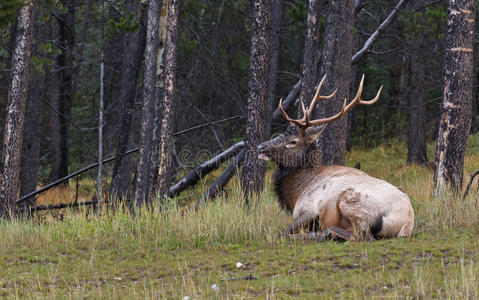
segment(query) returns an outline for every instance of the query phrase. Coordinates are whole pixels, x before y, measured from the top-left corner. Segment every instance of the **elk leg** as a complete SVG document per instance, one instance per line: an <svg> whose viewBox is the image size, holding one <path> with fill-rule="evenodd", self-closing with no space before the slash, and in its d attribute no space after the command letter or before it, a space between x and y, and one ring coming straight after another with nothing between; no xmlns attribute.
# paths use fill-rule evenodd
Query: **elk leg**
<svg viewBox="0 0 479 300"><path fill-rule="evenodd" d="M352 236L352 233L342 228L334 226L331 226L322 232L322 233L316 240L319 242L324 242L329 240L342 241L346 241L351 240Z"/></svg>
<svg viewBox="0 0 479 300"><path fill-rule="evenodd" d="M297 218L293 220L293 221L288 227L286 233L288 234L292 234L296 233L301 229L305 228L305 226L310 226L311 222L315 222L317 216L313 216L308 214L300 214Z"/></svg>

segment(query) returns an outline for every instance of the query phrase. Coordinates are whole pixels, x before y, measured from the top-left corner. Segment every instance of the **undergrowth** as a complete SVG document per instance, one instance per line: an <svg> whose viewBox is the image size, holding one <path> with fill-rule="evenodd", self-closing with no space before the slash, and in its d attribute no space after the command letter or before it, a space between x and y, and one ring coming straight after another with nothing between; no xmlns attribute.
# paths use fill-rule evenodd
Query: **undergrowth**
<svg viewBox="0 0 479 300"><path fill-rule="evenodd" d="M415 230L412 238L379 241L374 243L339 243L331 242L320 244L310 241L291 241L282 233L292 218L280 209L273 194L271 180L272 166L268 168L264 191L249 208L245 209L238 180L234 179L221 196L195 210L194 204L180 205L177 199L171 199L162 207L140 211L133 216L128 210L107 211L99 214L86 208L61 211L61 218L47 218L43 215L29 220L0 221L0 296L15 298L177 298L185 296L200 298L292 298L300 296L313 299L319 294L326 298L341 297L350 298L380 296L395 298L479 298L479 290L475 282L479 281L479 244L477 237L479 230L479 197L475 187L464 201L460 195L448 194L440 198L432 197L432 170L425 167L406 165L406 149L401 143L393 142L370 149L355 148L348 154L346 164L354 167L359 161L362 169L373 176L384 179L401 188L410 196L415 212ZM479 134L471 138L465 162L465 178L479 167ZM253 274L258 280L246 280L220 281L226 278ZM202 191L198 188L188 192L182 203L190 197L194 201ZM234 264L240 260L245 267L237 269ZM221 289L211 289L212 284L217 284Z"/></svg>

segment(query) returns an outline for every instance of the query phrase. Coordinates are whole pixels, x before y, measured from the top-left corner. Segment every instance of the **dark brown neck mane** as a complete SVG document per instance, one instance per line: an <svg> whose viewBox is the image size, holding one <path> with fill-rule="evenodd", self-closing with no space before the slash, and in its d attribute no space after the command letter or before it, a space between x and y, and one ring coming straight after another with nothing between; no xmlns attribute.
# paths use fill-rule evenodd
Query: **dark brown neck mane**
<svg viewBox="0 0 479 300"><path fill-rule="evenodd" d="M303 154L297 163L293 166L288 166L278 165L278 166L274 174L274 188L278 201L283 209L292 212L301 192L309 186L310 182L316 176L312 176L317 172L316 170L321 168L321 157L317 150L316 144L313 144L304 150Z"/></svg>

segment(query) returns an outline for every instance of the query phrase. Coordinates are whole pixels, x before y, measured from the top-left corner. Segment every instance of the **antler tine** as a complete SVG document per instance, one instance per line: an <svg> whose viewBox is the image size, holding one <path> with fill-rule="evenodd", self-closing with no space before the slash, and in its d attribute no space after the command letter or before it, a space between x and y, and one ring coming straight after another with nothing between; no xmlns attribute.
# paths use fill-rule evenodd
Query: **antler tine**
<svg viewBox="0 0 479 300"><path fill-rule="evenodd" d="M347 98L345 98L341 111L332 117L326 118L310 121L308 123L309 126L320 125L324 124L329 123L336 120L340 118L348 111L347 108L346 104L347 102Z"/></svg>
<svg viewBox="0 0 479 300"><path fill-rule="evenodd" d="M304 115L302 119L298 120L294 119L291 119L284 110L282 104L282 99L281 97L278 107L279 109L286 121L296 124L302 127L304 127L306 124L306 114ZM304 104L302 102L302 107L304 113L305 111Z"/></svg>
<svg viewBox="0 0 479 300"><path fill-rule="evenodd" d="M311 121L308 120L308 126L315 125L319 125L331 122L342 117L345 114L357 105L360 104L366 105L370 105L374 103L378 100L383 87L381 86L376 96L372 100L366 101L362 100L361 97L363 89L364 81L364 75L363 73L356 95L348 105L346 105L348 99L346 99L340 112L332 117L322 119Z"/></svg>
<svg viewBox="0 0 479 300"><path fill-rule="evenodd" d="M315 106L318 99L323 99L325 100L334 97L338 89L336 87L336 89L333 93L328 96L321 96L320 93L321 88L327 76L327 74L325 74L321 80L319 84L314 97L308 109L307 113L307 117L306 121L308 122L313 111Z"/></svg>
<svg viewBox="0 0 479 300"><path fill-rule="evenodd" d="M352 104L354 103L353 107L358 104L365 105L369 105L373 104L378 100L383 87L383 85L382 84L376 95L373 99L366 101L361 99L362 92L363 90L364 78L364 74L363 74L361 79L359 87L355 97L348 106L348 107Z"/></svg>

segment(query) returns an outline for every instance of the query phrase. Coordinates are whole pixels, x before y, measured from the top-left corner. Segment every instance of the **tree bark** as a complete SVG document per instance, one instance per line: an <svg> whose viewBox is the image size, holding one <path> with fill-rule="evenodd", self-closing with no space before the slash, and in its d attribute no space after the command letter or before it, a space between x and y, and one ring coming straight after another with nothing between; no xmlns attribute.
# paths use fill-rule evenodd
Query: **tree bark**
<svg viewBox="0 0 479 300"><path fill-rule="evenodd" d="M303 63L302 86L299 99L300 103L304 103L308 107L312 100L314 94L318 76L317 71L317 60L319 33L319 28L318 23L320 22L319 13L319 0L309 0L307 19L307 27Z"/></svg>
<svg viewBox="0 0 479 300"><path fill-rule="evenodd" d="M264 1L251 1L252 7L252 13L250 67L250 71L248 87L248 116L245 141L246 147L246 154L241 176L241 181L246 203L248 206L249 197L260 192L263 186L264 164L258 160L257 146L264 140L266 121L265 119L267 110L268 95L269 55L269 44L268 29L270 22L270 17L271 1L268 0Z"/></svg>
<svg viewBox="0 0 479 300"><path fill-rule="evenodd" d="M73 87L74 59L73 55L75 40L75 0L61 0L62 5L68 10L57 18L59 25L59 38L58 43L61 52L57 57L56 65L58 78L59 92L58 97L54 106L56 111L52 115L53 120L52 137L52 145L53 151L52 164L50 174L51 181L64 177L68 174L69 152L69 133L71 113L71 107L74 95L74 91Z"/></svg>
<svg viewBox="0 0 479 300"><path fill-rule="evenodd" d="M167 34L165 68L165 88L164 95L161 107L161 115L162 117L159 129L159 150L158 179L159 196L161 200L167 195L169 187L169 180L168 176L170 167L172 162L172 156L173 140L172 138L173 120L175 105L175 99L176 95L175 91L176 85L177 53L178 42L179 0L169 0L168 3L167 30Z"/></svg>
<svg viewBox="0 0 479 300"><path fill-rule="evenodd" d="M117 141L116 137L118 134L116 131L118 126L116 125L120 116L121 103L118 101L121 81L121 70L122 56L117 54L122 52L124 42L124 34L116 34L111 36L107 39L105 51L105 83L104 98L105 103L104 128L105 135L104 144L105 153L110 154L114 152ZM108 21L112 20L112 21L117 22L121 16L119 12L114 9L112 5L108 2L109 6L108 15Z"/></svg>
<svg viewBox="0 0 479 300"><path fill-rule="evenodd" d="M467 145L470 127L472 104L473 60L473 44L475 11L476 1L470 0L450 0L449 4L445 38L446 52L444 69L445 73L444 77L443 100L435 162L434 190L436 195L441 195L445 189L447 185L458 191L462 188L464 156Z"/></svg>
<svg viewBox="0 0 479 300"><path fill-rule="evenodd" d="M162 109L162 101L164 94L165 72L166 54L165 50L166 48L167 26L168 1L164 0L162 2L160 19L159 24L158 54L157 57L157 68L156 72L157 76L156 95L156 99L154 107L153 131L152 142L152 156L149 173L149 181L148 186L152 188L149 190L153 190L154 185L158 177L159 147L160 124Z"/></svg>
<svg viewBox="0 0 479 300"><path fill-rule="evenodd" d="M266 114L267 118L266 131L265 136L268 137L271 135L272 119L272 113L274 110L274 105L276 98L275 92L277 79L277 73L279 58L279 53L281 30L282 8L282 0L271 0L271 14L270 49L270 68L269 72L268 95L267 113Z"/></svg>
<svg viewBox="0 0 479 300"><path fill-rule="evenodd" d="M406 88L406 98L409 102L408 115L409 115L408 124L408 153L407 160L408 164L416 164L423 165L427 164L427 148L425 130L425 108L423 104L423 100L425 87L423 76L423 65L412 57L413 53L408 60L408 70L407 74L408 78L408 85Z"/></svg>
<svg viewBox="0 0 479 300"><path fill-rule="evenodd" d="M150 165L153 153L152 142L154 127L154 110L157 99L156 92L157 67L159 27L160 9L161 5L159 0L151 0L148 5L147 26L147 33L145 55L145 69L144 73L143 104L141 131L138 161L137 166L135 196L137 203L149 202Z"/></svg>
<svg viewBox="0 0 479 300"><path fill-rule="evenodd" d="M123 49L123 59L121 69L121 79L120 102L122 106L120 118L117 131L118 139L116 150L116 158L113 170L110 191L110 196L114 198L118 197L123 198L127 196L131 179L131 158L124 155L131 140L130 134L134 111L134 105L136 98L137 79L141 66L146 37L146 27L143 21L138 31L125 34ZM139 2L134 0L127 1L127 14L133 13L137 21L141 19L139 10L140 6Z"/></svg>
<svg viewBox="0 0 479 300"><path fill-rule="evenodd" d="M321 117L328 117L333 115L340 111L345 98L349 98L349 94L351 75L352 39L354 20L354 0L330 0L327 17L327 25L324 35L324 42L321 60L320 74L327 75L327 77L322 94L330 94L338 87L338 92L334 98L324 102L316 108L316 116ZM322 154L324 164L344 164L346 147L347 118L343 118L334 122L330 123L319 138L318 144Z"/></svg>
<svg viewBox="0 0 479 300"><path fill-rule="evenodd" d="M21 8L18 19L16 43L12 61L12 74L10 88L9 86L7 113L5 122L3 146L3 171L0 178L0 218L6 218L14 213L14 205L17 195L19 174L21 158L23 127L27 97L27 87L29 79L32 38L34 7L32 3Z"/></svg>
<svg viewBox="0 0 479 300"><path fill-rule="evenodd" d="M44 106L43 103L46 89L49 85L49 79L51 74L45 64L41 64L37 70L32 70L30 75L29 88L26 107L23 143L23 149L21 158L20 181L20 197L36 190L38 179L39 160L40 156L41 132L40 131ZM33 29L33 36L37 37L33 42L32 49L33 47L32 55L43 56L48 57L48 53L40 48L40 43L50 35L50 23L43 24L39 22L39 14L37 9L35 12L34 21L36 25ZM23 206L27 207L33 203L28 202Z"/></svg>
<svg viewBox="0 0 479 300"><path fill-rule="evenodd" d="M26 109L23 148L21 163L20 178L20 195L25 195L35 190L37 185L41 137L40 134L40 128L42 120L42 114L43 106L42 102L43 92L43 87L45 86L46 82L40 74L34 73L32 71L30 82Z"/></svg>

